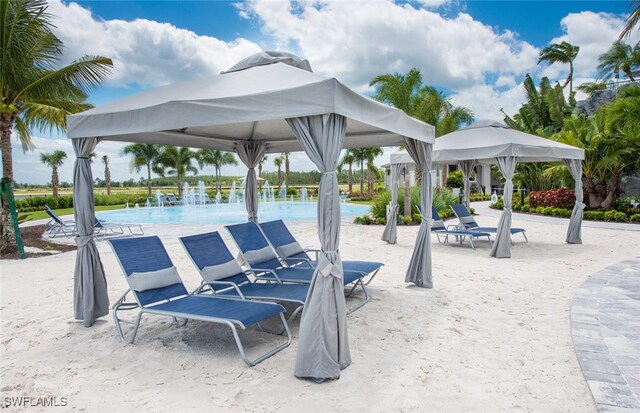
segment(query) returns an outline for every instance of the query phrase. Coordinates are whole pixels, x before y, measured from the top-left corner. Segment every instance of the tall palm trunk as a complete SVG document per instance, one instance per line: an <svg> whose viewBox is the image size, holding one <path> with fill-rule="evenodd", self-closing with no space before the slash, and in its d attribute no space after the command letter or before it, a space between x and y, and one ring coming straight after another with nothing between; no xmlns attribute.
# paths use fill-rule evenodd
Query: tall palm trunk
<svg viewBox="0 0 640 413"><path fill-rule="evenodd" d="M106 191L107 195L110 195L111 193L111 179L109 167L107 162L105 165L105 177Z"/></svg>
<svg viewBox="0 0 640 413"><path fill-rule="evenodd" d="M13 170L11 138L12 126L15 123L16 116L3 113L0 116L1 149L3 168L3 177L8 179L13 188Z"/></svg>
<svg viewBox="0 0 640 413"><path fill-rule="evenodd" d="M11 138L11 126L13 123L12 117L6 114L0 114L0 128L1 150L3 166L3 179L6 179L11 187L13 187L12 159ZM0 251L10 251L15 250L16 246L15 233L14 235L12 224L9 206L8 202L4 202L0 215Z"/></svg>
<svg viewBox="0 0 640 413"><path fill-rule="evenodd" d="M364 162L362 159L360 162L360 191L359 198L361 201L363 197L364 185L364 170L363 168Z"/></svg>
<svg viewBox="0 0 640 413"><path fill-rule="evenodd" d="M373 172L371 168L368 168L368 180L367 185L368 193L368 197L370 200L373 196L374 179Z"/></svg>
<svg viewBox="0 0 640 413"><path fill-rule="evenodd" d="M352 166L353 165L349 164L348 175L348 189L350 197L353 191L353 179Z"/></svg>
<svg viewBox="0 0 640 413"><path fill-rule="evenodd" d="M446 184L447 176L447 171L448 167L446 163L442 163L441 166L441 185L439 185L443 188L447 186Z"/></svg>
<svg viewBox="0 0 640 413"><path fill-rule="evenodd" d="M287 153L285 156L285 182L287 186L290 185L290 181L289 174L290 168L289 157Z"/></svg>
<svg viewBox="0 0 640 413"><path fill-rule="evenodd" d="M277 176L278 181L278 185L279 187L282 183L281 174L281 169L279 165L278 167Z"/></svg>
<svg viewBox="0 0 640 413"><path fill-rule="evenodd" d="M151 198L152 194L151 177L151 164L149 163L147 164L148 176L147 182L148 190L148 198Z"/></svg>
<svg viewBox="0 0 640 413"><path fill-rule="evenodd" d="M54 199L59 197L58 189L59 185L59 181L58 172L57 166L53 166L52 171L52 179L53 195Z"/></svg>
<svg viewBox="0 0 640 413"><path fill-rule="evenodd" d="M408 216L411 217L411 208L410 177L408 171L406 171L405 176L405 181L404 202L404 216Z"/></svg>
<svg viewBox="0 0 640 413"><path fill-rule="evenodd" d="M414 166L415 182L415 186L420 188L422 176L422 169L417 164Z"/></svg>

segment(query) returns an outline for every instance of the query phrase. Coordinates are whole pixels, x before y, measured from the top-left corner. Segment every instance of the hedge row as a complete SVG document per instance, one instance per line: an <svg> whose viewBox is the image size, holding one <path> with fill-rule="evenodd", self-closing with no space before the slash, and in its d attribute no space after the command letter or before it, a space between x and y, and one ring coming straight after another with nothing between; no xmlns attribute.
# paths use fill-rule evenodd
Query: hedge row
<svg viewBox="0 0 640 413"><path fill-rule="evenodd" d="M572 209L575 203L575 193L573 189L556 189L552 190L531 192L529 196L529 205L534 208L539 206Z"/></svg>

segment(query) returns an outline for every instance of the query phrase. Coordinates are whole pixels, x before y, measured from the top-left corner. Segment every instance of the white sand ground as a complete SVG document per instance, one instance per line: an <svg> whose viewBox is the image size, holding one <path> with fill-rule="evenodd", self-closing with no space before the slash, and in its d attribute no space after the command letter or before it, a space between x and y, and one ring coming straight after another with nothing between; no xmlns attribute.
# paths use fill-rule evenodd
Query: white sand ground
<svg viewBox="0 0 640 413"><path fill-rule="evenodd" d="M299 318L292 323L293 345L254 368L247 367L239 357L228 328L192 321L185 327L172 326L169 319L146 317L134 345L125 345L117 339L112 319L107 316L89 329L72 320L72 292L75 252L24 261L1 262L1 334L0 389L3 396L66 396L69 408L78 411L200 411L359 412L492 411L587 412L596 410L572 347L569 322L570 301L575 291L591 273L638 253L640 232L584 227L584 245L568 245L563 242L567 226L521 220L515 215L514 226L526 226L530 241L527 245L516 235L511 259L490 259L488 243L479 242L475 251L468 247L433 244L434 289L420 289L404 284L404 272L411 254L417 227L399 227L399 244L390 246L379 240L382 227L347 225L342 227L341 250L343 257L384 261L386 265L370 286L372 302L348 317L349 335L353 364L343 371L340 380L319 385L293 377ZM161 235L188 288L195 288L200 280L176 237L221 228L213 225L145 225L146 232ZM111 302L125 290L125 281L108 244L100 241L99 249L106 269ZM280 339L251 330L243 335L251 354ZM308 245L317 245L314 222L294 222L290 227ZM480 216L480 224L495 225L495 217Z"/></svg>

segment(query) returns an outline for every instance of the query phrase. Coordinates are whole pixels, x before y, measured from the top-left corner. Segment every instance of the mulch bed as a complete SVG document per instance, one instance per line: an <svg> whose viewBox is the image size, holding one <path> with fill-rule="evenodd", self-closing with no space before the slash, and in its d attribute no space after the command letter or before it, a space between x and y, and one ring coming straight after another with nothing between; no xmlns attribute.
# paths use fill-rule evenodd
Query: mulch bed
<svg viewBox="0 0 640 413"><path fill-rule="evenodd" d="M39 225L35 226L32 226L20 228L21 233L24 246L34 247L45 251L54 250L60 252L64 252L73 251L77 249L76 245L62 244L43 239L43 235L45 230L45 225ZM0 259L19 259L20 257L17 250L10 252L0 252ZM52 255L51 253L43 252L26 252L26 258L47 256Z"/></svg>

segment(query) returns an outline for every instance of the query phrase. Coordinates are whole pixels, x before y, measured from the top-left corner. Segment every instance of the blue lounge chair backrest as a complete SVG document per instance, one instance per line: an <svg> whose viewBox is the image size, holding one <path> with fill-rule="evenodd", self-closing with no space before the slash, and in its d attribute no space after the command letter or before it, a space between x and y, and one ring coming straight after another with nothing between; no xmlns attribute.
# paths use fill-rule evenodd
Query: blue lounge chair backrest
<svg viewBox="0 0 640 413"><path fill-rule="evenodd" d="M285 223L281 219L268 222L260 223L259 225L271 244L276 248L293 243L297 241L288 229ZM310 259L309 255L304 251L296 254L289 255L285 258L293 257L303 259Z"/></svg>
<svg viewBox="0 0 640 413"><path fill-rule="evenodd" d="M445 226L443 221L440 217L435 207L433 205L432 208L432 218L434 221L434 223L431 228L432 231L437 230L441 230L446 229L446 226Z"/></svg>
<svg viewBox="0 0 640 413"><path fill-rule="evenodd" d="M174 203L177 202L177 199L174 194L168 194L168 197L169 201Z"/></svg>
<svg viewBox="0 0 640 413"><path fill-rule="evenodd" d="M217 232L206 233L191 236L181 237L180 240L196 266L201 271L206 267L223 264L235 260L219 233ZM226 281L233 282L237 284L241 284L249 281L245 273L241 273L225 278L219 281Z"/></svg>
<svg viewBox="0 0 640 413"><path fill-rule="evenodd" d="M473 217L468 209L464 205L460 204L452 204L450 206L462 224L470 228L475 228L479 226Z"/></svg>
<svg viewBox="0 0 640 413"><path fill-rule="evenodd" d="M148 272L155 271L172 267L173 264L165 248L160 239L156 236L143 237L124 239L114 239L109 241L124 272L127 277L136 272ZM162 288L152 289L140 292L133 291L141 305L144 305L177 297L180 296L189 295L183 283L177 283Z"/></svg>
<svg viewBox="0 0 640 413"><path fill-rule="evenodd" d="M252 222L246 222L248 223L231 225L225 227L232 236L238 247L243 254L249 251L255 251L271 246L256 223ZM282 265L277 257L276 258L263 262L252 265L257 268L270 269L282 267Z"/></svg>
<svg viewBox="0 0 640 413"><path fill-rule="evenodd" d="M57 223L61 225L64 225L64 221L52 211L48 205L45 205L45 211L50 217L52 219Z"/></svg>
<svg viewBox="0 0 640 413"><path fill-rule="evenodd" d="M160 196L159 194L159 199L161 204L167 203L166 198L162 193Z"/></svg>

